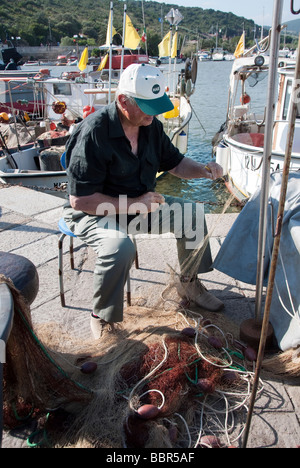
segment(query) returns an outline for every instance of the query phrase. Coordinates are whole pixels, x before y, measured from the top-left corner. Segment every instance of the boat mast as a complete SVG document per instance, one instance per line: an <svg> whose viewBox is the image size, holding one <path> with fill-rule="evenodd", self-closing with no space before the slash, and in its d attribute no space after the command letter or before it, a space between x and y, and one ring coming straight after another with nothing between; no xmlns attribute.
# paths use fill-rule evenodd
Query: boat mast
<svg viewBox="0 0 300 468"><path fill-rule="evenodd" d="M145 19L144 12L144 5L143 0L142 1L142 9L143 25L144 31L146 31ZM146 34L145 49L146 55L148 55L147 46L147 36Z"/></svg>
<svg viewBox="0 0 300 468"><path fill-rule="evenodd" d="M111 2L110 5L110 28L109 35L110 39L109 54L109 87L108 102L110 105L111 101L111 91L112 71L112 50L113 30L113 2Z"/></svg>
<svg viewBox="0 0 300 468"><path fill-rule="evenodd" d="M265 135L261 190L260 209L259 231L258 242L257 267L256 288L255 317L256 322L259 323L261 317L262 301L262 294L264 275L264 262L266 242L267 220L268 199L269 195L270 170L273 136L273 130L275 106L275 98L276 80L278 65L279 49L281 29L281 24L283 5L283 0L275 0L274 9L270 53L270 63L266 117Z"/></svg>
<svg viewBox="0 0 300 468"><path fill-rule="evenodd" d="M246 448L252 415L259 383L260 372L262 367L268 330L268 325L270 314L275 281L276 272L280 246L283 219L284 215L286 198L290 169L292 150L294 140L295 128L295 124L298 108L297 100L294 99L289 119L289 124L286 144L284 165L282 173L282 177L278 211L277 215L276 232L274 238L269 274L264 315L258 353L252 393L249 408L245 430L245 437L242 448ZM299 90L300 68L300 34L298 40L298 50L293 85L292 96L297 96Z"/></svg>
<svg viewBox="0 0 300 468"><path fill-rule="evenodd" d="M127 6L125 2L124 7L123 25L122 48L121 55L121 56L120 77L122 73L123 72L124 60L124 50L125 44L126 22Z"/></svg>

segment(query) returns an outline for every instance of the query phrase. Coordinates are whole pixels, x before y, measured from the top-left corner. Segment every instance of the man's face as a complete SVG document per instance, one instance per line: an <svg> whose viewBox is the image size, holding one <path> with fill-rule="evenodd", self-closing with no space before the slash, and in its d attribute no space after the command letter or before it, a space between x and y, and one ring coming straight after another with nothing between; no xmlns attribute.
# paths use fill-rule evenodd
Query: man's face
<svg viewBox="0 0 300 468"><path fill-rule="evenodd" d="M124 99L122 103L123 113L132 126L148 126L152 123L153 119L153 116L150 116L146 114L140 109L136 103L132 103L130 100Z"/></svg>

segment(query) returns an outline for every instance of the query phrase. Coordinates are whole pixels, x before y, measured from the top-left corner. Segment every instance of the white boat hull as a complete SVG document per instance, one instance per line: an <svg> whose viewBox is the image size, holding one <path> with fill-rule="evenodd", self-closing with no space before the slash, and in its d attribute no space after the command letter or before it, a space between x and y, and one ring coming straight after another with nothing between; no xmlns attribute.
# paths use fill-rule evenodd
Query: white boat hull
<svg viewBox="0 0 300 468"><path fill-rule="evenodd" d="M62 189L67 182L67 176L65 171L60 172L54 171L53 172L47 171L40 171L12 170L12 172L0 172L0 182L5 184L16 185L20 185L30 187L35 187L43 189L58 190Z"/></svg>
<svg viewBox="0 0 300 468"><path fill-rule="evenodd" d="M21 185L31 187L44 188L52 190L59 190L63 185L67 183L67 176L66 171L43 171L38 168L39 149L35 147L32 147L11 153L11 157L7 156L7 155L0 157L0 182L4 184L17 185Z"/></svg>
<svg viewBox="0 0 300 468"><path fill-rule="evenodd" d="M231 138L225 136L224 139L217 149L216 154L216 160L223 168L224 175L226 175L228 179L227 187L234 193L235 197L242 201L252 196L261 185L262 180L263 158L264 148L238 143ZM283 170L284 164L284 153L272 153L270 166L271 172L278 172ZM290 168L292 170L300 170L300 154L293 153Z"/></svg>

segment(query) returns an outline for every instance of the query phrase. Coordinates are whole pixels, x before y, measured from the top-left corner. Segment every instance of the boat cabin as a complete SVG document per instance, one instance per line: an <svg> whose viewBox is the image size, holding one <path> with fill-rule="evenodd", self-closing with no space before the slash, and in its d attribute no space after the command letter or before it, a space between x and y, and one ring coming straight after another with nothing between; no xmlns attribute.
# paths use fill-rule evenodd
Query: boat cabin
<svg viewBox="0 0 300 468"><path fill-rule="evenodd" d="M295 125L295 132L292 152L300 154L300 93L296 96L292 96L292 92L295 68L292 64L279 69L279 92L277 105L275 119L274 131L273 150L277 152L285 152L286 148L286 142L290 117L292 110L293 99L297 99L297 113Z"/></svg>

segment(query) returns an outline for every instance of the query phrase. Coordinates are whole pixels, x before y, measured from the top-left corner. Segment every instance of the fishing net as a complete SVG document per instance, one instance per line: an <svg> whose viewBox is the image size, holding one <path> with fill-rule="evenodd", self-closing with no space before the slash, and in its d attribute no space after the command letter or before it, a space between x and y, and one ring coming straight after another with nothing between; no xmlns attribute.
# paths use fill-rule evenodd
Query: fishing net
<svg viewBox="0 0 300 468"><path fill-rule="evenodd" d="M170 293L171 301L164 299L159 306L152 309L137 305L127 308L124 322L114 334L109 332L101 342L78 339L68 335L61 325L51 322L32 327L29 309L9 280L0 278L8 284L14 297L15 309L14 323L7 347L7 362L4 366L4 425L9 429L24 423L30 414L31 420L37 421L36 428L28 442L30 446L119 448L147 447L145 448L227 446L239 441L246 419L246 404L250 396L253 373L246 368L252 365L235 346L235 325L227 321L222 314L210 314L213 321L198 314L193 310L174 306L174 295ZM93 362L98 368L90 373L82 373L84 364Z"/></svg>
<svg viewBox="0 0 300 468"><path fill-rule="evenodd" d="M6 363L3 367L4 383L3 391L4 407L4 424L8 427L18 426L29 414L42 414L50 408L65 407L77 411L77 407L91 399L91 393L89 389L85 389L69 377L61 366L54 360L33 331L30 314L30 310L26 302L10 280L0 274L0 282L8 285L13 297L15 311L14 316L13 327L6 348Z"/></svg>

